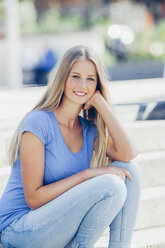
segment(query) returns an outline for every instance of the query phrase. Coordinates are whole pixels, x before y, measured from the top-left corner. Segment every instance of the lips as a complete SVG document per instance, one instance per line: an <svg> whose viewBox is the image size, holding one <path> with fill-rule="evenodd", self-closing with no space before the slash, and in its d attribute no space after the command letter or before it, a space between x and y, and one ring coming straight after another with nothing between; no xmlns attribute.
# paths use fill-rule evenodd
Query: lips
<svg viewBox="0 0 165 248"><path fill-rule="evenodd" d="M86 95L88 93L76 91L73 91L76 96L81 96L82 97Z"/></svg>

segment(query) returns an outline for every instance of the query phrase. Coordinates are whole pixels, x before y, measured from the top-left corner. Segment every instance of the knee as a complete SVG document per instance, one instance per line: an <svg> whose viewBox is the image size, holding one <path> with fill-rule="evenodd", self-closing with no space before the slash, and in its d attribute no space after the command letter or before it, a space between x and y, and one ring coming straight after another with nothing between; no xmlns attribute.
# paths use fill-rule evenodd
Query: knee
<svg viewBox="0 0 165 248"><path fill-rule="evenodd" d="M100 176L99 176L102 182L102 188L106 189L106 196L110 198L113 197L119 202L122 204L125 202L127 195L127 189L125 184L123 180L118 176L114 174L104 174Z"/></svg>
<svg viewBox="0 0 165 248"><path fill-rule="evenodd" d="M138 188L141 188L142 181L141 170L139 164L133 161L129 161L128 163L127 161L125 166L127 167L125 167L131 175L132 175L134 184L137 184L135 185L140 187Z"/></svg>
<svg viewBox="0 0 165 248"><path fill-rule="evenodd" d="M112 166L117 166L125 169L130 173L133 178L133 183L135 184L141 188L142 180L141 170L139 165L137 165L139 164L133 161L126 162L118 161L114 161L114 162L109 165Z"/></svg>

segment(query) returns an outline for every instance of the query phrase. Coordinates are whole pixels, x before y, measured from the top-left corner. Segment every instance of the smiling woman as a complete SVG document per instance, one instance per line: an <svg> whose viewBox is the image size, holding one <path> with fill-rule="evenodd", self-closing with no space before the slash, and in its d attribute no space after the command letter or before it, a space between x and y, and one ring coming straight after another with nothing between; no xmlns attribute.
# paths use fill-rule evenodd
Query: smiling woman
<svg viewBox="0 0 165 248"><path fill-rule="evenodd" d="M137 155L136 147L131 141L112 109L106 98L106 91L104 86L105 78L101 62L93 50L84 46L76 46L67 51L53 71L45 93L36 106L24 117L15 133L11 142L9 157L13 166L8 183L0 201L0 234L3 247L28 248L44 247L51 248L73 247L92 248L98 239L109 225L110 231L109 247L114 248L118 247L129 248L136 219L140 196L141 184L141 177L138 165L130 161ZM107 158L113 162L107 165ZM93 162L93 152L96 160Z"/></svg>
<svg viewBox="0 0 165 248"><path fill-rule="evenodd" d="M64 102L66 98L76 103L77 101L82 104L86 103L92 96L94 93L96 89L97 83L97 74L96 69L94 63L86 59L82 59L84 60L77 61L73 66L66 81L63 100ZM92 73L94 75L89 75ZM75 95L76 97L72 96Z"/></svg>

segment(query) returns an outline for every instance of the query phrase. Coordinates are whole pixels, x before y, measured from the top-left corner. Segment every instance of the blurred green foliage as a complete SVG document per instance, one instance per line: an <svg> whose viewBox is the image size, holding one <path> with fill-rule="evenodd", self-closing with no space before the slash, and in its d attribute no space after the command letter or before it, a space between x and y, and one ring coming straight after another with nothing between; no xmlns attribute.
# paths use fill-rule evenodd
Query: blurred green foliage
<svg viewBox="0 0 165 248"><path fill-rule="evenodd" d="M19 8L20 14L21 33L23 37L44 34L58 33L65 32L73 32L83 30L92 29L98 26L102 31L103 39L106 43L109 38L107 34L108 27L112 23L109 15L105 15L94 6L89 6L88 10L84 14L77 12L73 11L67 11L63 12L60 8L52 8L47 10L42 13L37 12L34 6L33 0L19 0L20 2ZM153 29L149 29L141 32L135 35L135 39L133 43L128 46L124 46L124 51L127 55L127 60L135 61L154 60L162 61L165 60L165 19L161 19L163 20L156 25L155 25ZM114 56L106 48L104 60L108 64L115 64L117 61L116 57ZM3 2L4 1L0 0L0 25L4 24L4 9Z"/></svg>
<svg viewBox="0 0 165 248"><path fill-rule="evenodd" d="M164 62L165 60L165 19L162 19L159 24L156 25L152 28L144 31L144 30L140 32L135 35L135 39L132 43L131 45L123 45L123 53L126 54L127 60L128 61L134 62L147 61L153 61ZM113 65L117 63L117 58L111 54L107 48L106 49L106 56L105 54L107 64L110 63ZM106 44L108 43L108 39L110 39L107 34L106 32L104 38Z"/></svg>
<svg viewBox="0 0 165 248"><path fill-rule="evenodd" d="M36 15L36 13L33 2L31 1L21 1L20 6L19 4L20 18L21 32L22 36L31 35L35 35L37 30Z"/></svg>
<svg viewBox="0 0 165 248"><path fill-rule="evenodd" d="M165 27L165 20L163 19L159 24L154 26L153 29L143 32L140 32L136 37L136 39L132 48L129 52L130 52L130 58L134 60L151 60L164 61L165 59L165 31L164 33Z"/></svg>
<svg viewBox="0 0 165 248"><path fill-rule="evenodd" d="M44 14L38 24L38 33L52 33L65 32L69 32L81 30L84 28L84 19L82 16L78 15L71 15L61 16L58 10L56 9L50 9Z"/></svg>
<svg viewBox="0 0 165 248"><path fill-rule="evenodd" d="M4 18L4 7L2 2L0 2L0 22L3 22ZM1 1L2 0L0 0L0 1Z"/></svg>
<svg viewBox="0 0 165 248"><path fill-rule="evenodd" d="M157 28L156 25L153 33L152 38L152 39L156 40L160 40L165 43L165 18L163 19L162 20L159 24Z"/></svg>
<svg viewBox="0 0 165 248"><path fill-rule="evenodd" d="M21 27L22 33L23 36L27 36L36 34L49 33L68 32L72 32L91 28L94 26L98 25L105 26L109 21L109 17L104 17L92 8L90 8L86 13L85 11L85 16L82 14L77 13L79 12L66 11L68 12L63 13L60 8L54 8L48 9L48 10L41 13L36 11L35 7L34 6L33 1L27 0L22 0L20 4Z"/></svg>

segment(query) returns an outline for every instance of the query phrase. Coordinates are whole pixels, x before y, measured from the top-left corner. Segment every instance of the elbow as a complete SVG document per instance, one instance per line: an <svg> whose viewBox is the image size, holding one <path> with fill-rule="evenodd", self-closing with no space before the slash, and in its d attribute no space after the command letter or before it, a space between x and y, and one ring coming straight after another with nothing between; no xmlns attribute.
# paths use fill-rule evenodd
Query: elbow
<svg viewBox="0 0 165 248"><path fill-rule="evenodd" d="M31 210L34 210L38 208L37 204L35 200L35 199L30 198L26 198L27 205L28 205Z"/></svg>
<svg viewBox="0 0 165 248"><path fill-rule="evenodd" d="M36 210L38 207L35 205L33 204L29 206L31 210Z"/></svg>
<svg viewBox="0 0 165 248"><path fill-rule="evenodd" d="M133 151L128 154L125 154L124 158L123 159L124 162L128 162L132 160L137 157L138 153L138 151L136 150Z"/></svg>

